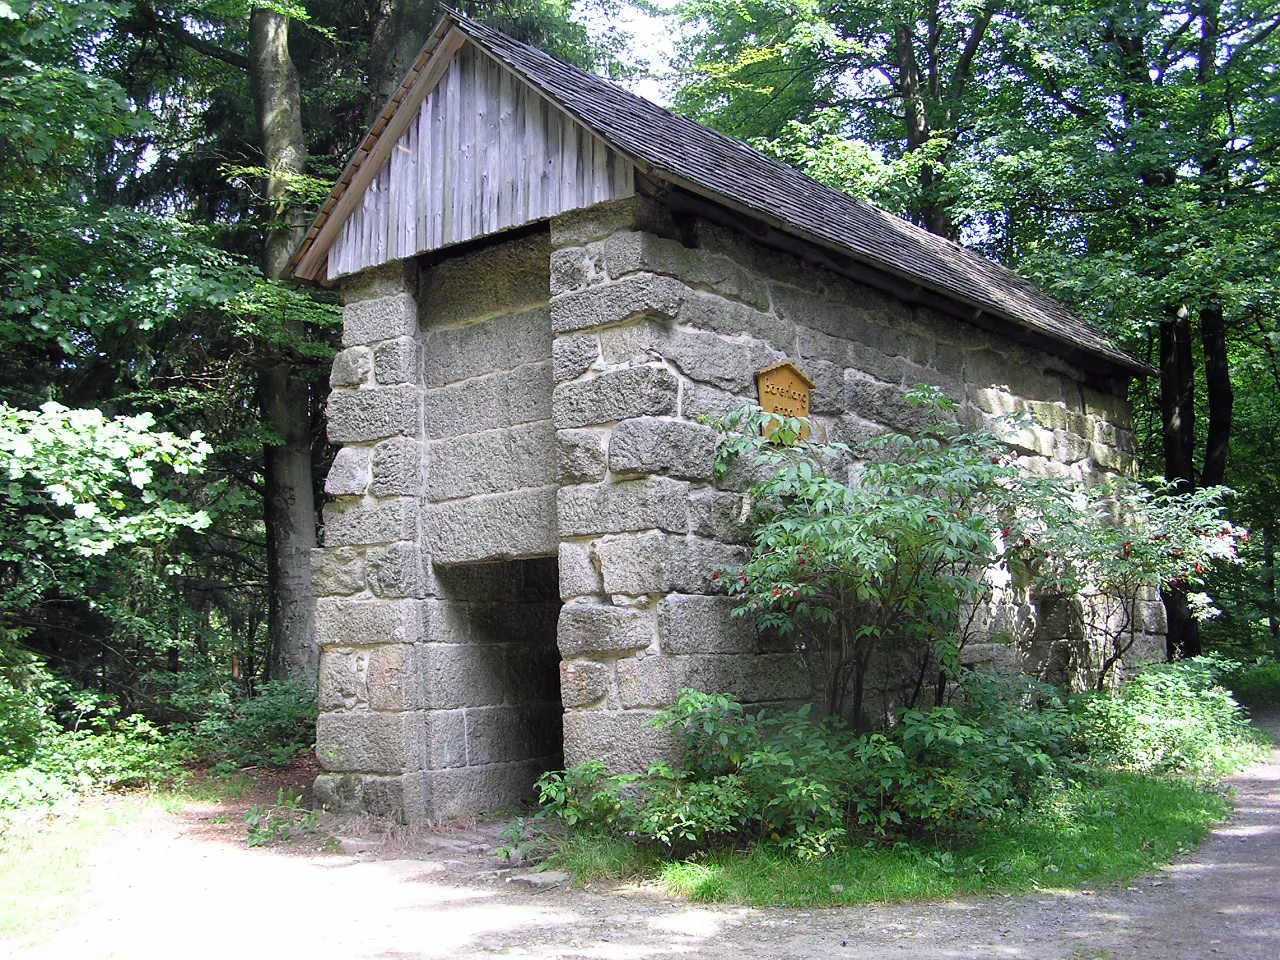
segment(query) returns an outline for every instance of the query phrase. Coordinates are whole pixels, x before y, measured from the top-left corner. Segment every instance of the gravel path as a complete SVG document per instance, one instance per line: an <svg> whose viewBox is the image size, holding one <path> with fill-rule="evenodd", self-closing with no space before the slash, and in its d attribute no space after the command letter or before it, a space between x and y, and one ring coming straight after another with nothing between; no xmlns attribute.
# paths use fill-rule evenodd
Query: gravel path
<svg viewBox="0 0 1280 960"><path fill-rule="evenodd" d="M0 955L35 960L166 960L238 957L319 960L409 960L497 957L547 960L647 960L651 958L914 958L1034 958L1038 960L1120 960L1124 958L1276 960L1280 955L1280 760L1280 751L1231 780L1238 794L1238 812L1192 857L1125 888L969 901L799 911L697 906L668 900L652 892L531 887L509 882L512 871L494 869L490 836L482 830L413 838L414 858L297 854L243 846L236 826L218 829L197 814L182 818L157 812L127 829L98 858L90 903L83 921L48 942L23 948L0 943ZM1280 731L1280 715L1266 725Z"/></svg>

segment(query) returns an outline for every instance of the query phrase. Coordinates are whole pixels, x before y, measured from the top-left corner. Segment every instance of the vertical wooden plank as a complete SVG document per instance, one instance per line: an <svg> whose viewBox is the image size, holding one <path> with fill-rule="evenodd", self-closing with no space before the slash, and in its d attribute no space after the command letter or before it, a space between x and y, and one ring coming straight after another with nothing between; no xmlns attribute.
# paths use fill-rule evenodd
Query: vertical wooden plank
<svg viewBox="0 0 1280 960"><path fill-rule="evenodd" d="M550 215L554 210L556 199L556 188L559 184L553 183L550 173L554 160L554 153L559 147L561 114L539 96L533 100L537 105L540 131L537 140L539 161L535 169L535 174L538 178L539 204L534 213L535 219Z"/></svg>
<svg viewBox="0 0 1280 960"><path fill-rule="evenodd" d="M383 254L388 261L396 258L400 217L400 199L398 187L401 166L400 159L400 145L398 142L386 166L387 182L386 195L384 199L385 218L384 223L384 245Z"/></svg>
<svg viewBox="0 0 1280 960"><path fill-rule="evenodd" d="M415 238L414 249L415 253L428 249L428 221L427 202L429 195L430 165L429 160L429 112L430 94L420 107L416 125L417 130L414 163L415 174L413 184L414 198L414 232Z"/></svg>
<svg viewBox="0 0 1280 960"><path fill-rule="evenodd" d="M455 225L454 242L462 241L470 238L474 234L473 219L477 184L476 169L476 130L479 110L482 106L477 102L475 78L476 58L470 46L465 49L466 58L459 64L461 69L459 106L460 112L460 177L457 186L460 203L458 221Z"/></svg>
<svg viewBox="0 0 1280 960"><path fill-rule="evenodd" d="M401 181L401 224L401 256L406 257L417 252L417 171L416 167L417 153L417 122L413 122L404 133L406 144L404 148L404 176Z"/></svg>
<svg viewBox="0 0 1280 960"><path fill-rule="evenodd" d="M515 188L521 157L513 152L514 102L512 86L512 76L508 70L498 67L498 83L499 119L496 150L500 160L500 181L498 186L496 211L497 221L505 226L519 223L515 207Z"/></svg>
<svg viewBox="0 0 1280 960"><path fill-rule="evenodd" d="M588 203L593 204L609 199L609 185L607 164L609 151L607 145L596 137L590 136L592 151L590 171L590 189Z"/></svg>
<svg viewBox="0 0 1280 960"><path fill-rule="evenodd" d="M533 218L530 213L529 164L533 161L526 148L528 129L533 122L529 114L528 89L522 82L513 86L513 105L515 112L515 127L510 147L510 155L513 159L513 198L512 202L513 216L517 218L516 222L527 222Z"/></svg>
<svg viewBox="0 0 1280 960"><path fill-rule="evenodd" d="M527 216L528 220L535 220L542 216L542 206L543 190L542 174L545 121L541 99L525 88L522 92L525 106L524 114L525 118L524 154L526 160L524 173L528 195Z"/></svg>
<svg viewBox="0 0 1280 960"><path fill-rule="evenodd" d="M445 142L447 138L444 111L444 107L447 97L446 92L438 90L433 98L431 155L432 161L431 210L430 249L437 249L443 244L444 226L444 212L447 195L447 173L445 157Z"/></svg>
<svg viewBox="0 0 1280 960"><path fill-rule="evenodd" d="M459 182L458 171L460 163L460 137L461 119L459 107L460 59L464 53L460 52L446 75L447 84L444 122L446 139L443 147L446 169L444 208L444 219L441 244L453 242L459 211Z"/></svg>
<svg viewBox="0 0 1280 960"><path fill-rule="evenodd" d="M485 166L485 176L483 194L483 210L482 233L491 233L505 226L498 215L501 172L504 164L499 149L499 128L501 112L500 89L500 74L504 71L495 63L485 58L484 84L487 107L487 123L481 148Z"/></svg>
<svg viewBox="0 0 1280 960"><path fill-rule="evenodd" d="M577 175L579 148L578 126L571 118L563 117L561 124L561 145L558 168L554 173L558 175L559 186L556 207L553 213L558 213L579 205L575 202L579 181Z"/></svg>

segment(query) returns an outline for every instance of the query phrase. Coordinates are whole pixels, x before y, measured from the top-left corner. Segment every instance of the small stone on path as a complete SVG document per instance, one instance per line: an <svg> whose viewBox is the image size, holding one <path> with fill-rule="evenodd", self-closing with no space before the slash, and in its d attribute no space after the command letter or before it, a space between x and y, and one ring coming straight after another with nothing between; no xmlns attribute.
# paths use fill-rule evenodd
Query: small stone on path
<svg viewBox="0 0 1280 960"><path fill-rule="evenodd" d="M506 878L507 883L527 886L538 889L547 888L566 883L570 880L568 873L561 871L550 870L546 871L536 871L511 875Z"/></svg>

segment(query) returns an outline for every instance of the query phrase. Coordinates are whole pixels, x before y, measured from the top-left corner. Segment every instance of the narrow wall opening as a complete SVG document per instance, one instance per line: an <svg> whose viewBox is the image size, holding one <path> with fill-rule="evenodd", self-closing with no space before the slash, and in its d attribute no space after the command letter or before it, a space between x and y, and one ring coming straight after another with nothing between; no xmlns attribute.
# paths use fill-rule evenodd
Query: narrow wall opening
<svg viewBox="0 0 1280 960"><path fill-rule="evenodd" d="M463 663L463 703L454 700L453 727L462 726L463 748L452 760L450 797L436 796L438 814L487 811L528 801L534 780L544 772L564 766L557 627L560 605L557 558L538 558L435 567L436 578L462 648L448 659Z"/></svg>

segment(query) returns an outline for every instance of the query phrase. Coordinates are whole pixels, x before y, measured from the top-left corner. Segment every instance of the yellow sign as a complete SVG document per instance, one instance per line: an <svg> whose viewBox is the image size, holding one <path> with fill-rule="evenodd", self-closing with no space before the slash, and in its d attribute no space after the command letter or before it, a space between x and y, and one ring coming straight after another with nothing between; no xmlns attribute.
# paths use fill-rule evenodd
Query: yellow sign
<svg viewBox="0 0 1280 960"><path fill-rule="evenodd" d="M766 412L792 418L808 417L810 413L810 399L815 383L797 367L787 360L756 372L756 379L760 406ZM771 435L771 431L766 430L766 434Z"/></svg>

